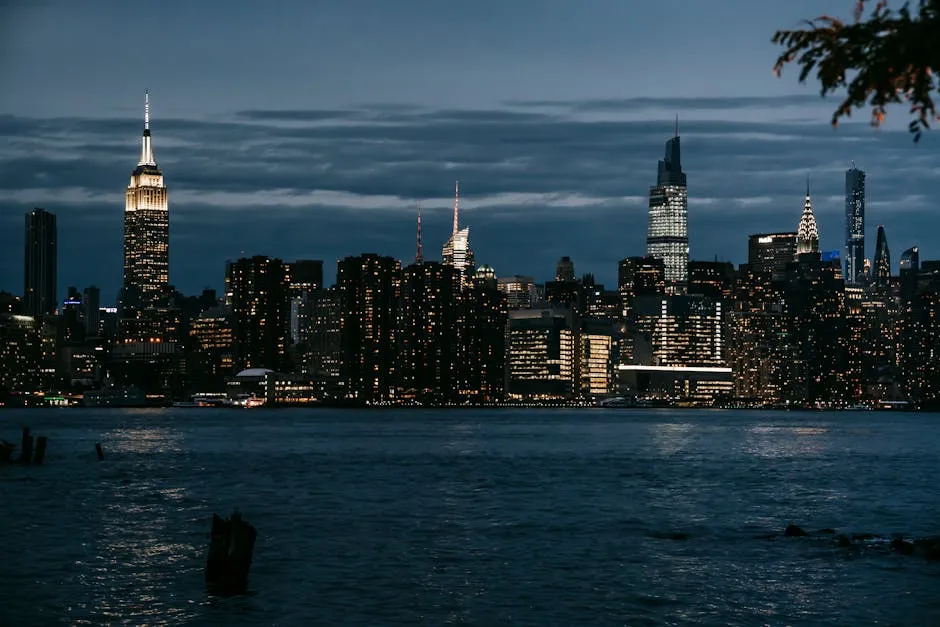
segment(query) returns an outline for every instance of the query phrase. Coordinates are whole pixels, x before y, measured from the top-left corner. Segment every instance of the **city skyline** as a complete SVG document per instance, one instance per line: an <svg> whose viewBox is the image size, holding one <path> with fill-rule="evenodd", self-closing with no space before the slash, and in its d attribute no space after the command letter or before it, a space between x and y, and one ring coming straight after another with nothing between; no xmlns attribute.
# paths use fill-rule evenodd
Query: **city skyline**
<svg viewBox="0 0 940 627"><path fill-rule="evenodd" d="M772 77L769 32L823 9L845 15L852 7L835 0L823 3L795 2L775 12L734 1L701 17L701 8L688 8L674 26L693 44L697 18L719 20L734 12L754 27L735 34L752 54L728 56L725 51L706 50L678 71L673 53L654 59L641 71L627 59L641 41L599 40L622 52L621 72L612 75L608 50L563 40L551 54L572 53L550 82L535 50L549 47L523 20L522 8L505 8L505 22L520 30L518 58L531 66L532 82L510 83L497 71L487 83L479 74L493 58L453 59L452 74L430 73L418 91L411 69L389 88L336 82L335 71L313 75L313 86L297 81L296 60L264 67L277 89L246 89L262 72L250 63L244 75L198 76L207 86L196 90L193 77L210 58L194 56L194 66L170 73L160 66L144 79L128 81L119 53L93 74L68 59L38 86L23 82L30 67L36 75L60 41L32 56L34 43L18 34L7 44L22 64L1 66L6 78L22 88L0 102L0 125L9 142L0 154L0 289L15 290L22 272L21 216L38 206L58 215L61 259L83 259L60 270L59 297L68 285L100 284L105 302L113 302L119 285L121 189L139 138L140 93L149 87L154 96L160 163L172 192L170 281L186 294L221 285L225 260L254 255L334 260L369 250L407 260L413 255L413 206L422 204L425 241L436 247L449 236L452 181L462 180L463 221L472 228L475 257L503 276L517 274L548 278L558 257L568 255L605 285L614 283L617 260L644 251L649 186L677 112L682 120L684 168L689 174L689 236L692 259L747 260L747 234L792 230L798 217L803 180L810 173L822 250L844 250L844 173L853 159L867 174L865 257L872 258L876 227L883 223L898 251L917 245L925 258L938 256L935 244L919 237L936 229L936 173L940 165L931 133L913 147L900 114L876 132L864 120L828 127L833 101L818 99L811 87ZM638 32L657 15L625 12L614 3L599 2L573 17L569 8L551 3L537 16L550 31L569 18L601 29L623 13ZM424 26L461 24L505 36L505 24L481 19L480 8L434 11L419 17ZM59 23L68 6L52 2L42 7L5 7L26 32L41 33ZM361 31L381 34L393 58L418 57L428 41L411 50L389 37L394 26L417 11L407 2L386 28L367 19ZM183 22L165 25L176 36L208 17L195 7ZM92 81L67 99L45 97L48 89L68 90L77 78ZM101 10L102 28L116 28L130 16ZM324 21L350 19L346 8L322 8ZM734 70L730 72L691 75L701 62ZM684 80L651 82L641 77L677 71ZM226 14L214 25L224 34L239 26ZM166 20L146 8L133 7L141 20ZM117 53L128 34L101 45ZM351 75L365 79L376 70L355 66ZM157 53L181 54L156 41ZM219 49L243 60L229 42ZM327 37L316 46L346 46ZM306 9L288 3L285 14ZM429 42L442 36L429 28ZM511 44L500 36L497 50Z"/></svg>

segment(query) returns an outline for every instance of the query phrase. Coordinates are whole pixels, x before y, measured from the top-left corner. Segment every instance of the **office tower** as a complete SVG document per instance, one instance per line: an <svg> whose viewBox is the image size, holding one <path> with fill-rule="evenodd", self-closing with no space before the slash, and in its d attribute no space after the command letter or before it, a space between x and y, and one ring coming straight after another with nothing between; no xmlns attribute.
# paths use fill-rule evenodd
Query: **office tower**
<svg viewBox="0 0 940 627"><path fill-rule="evenodd" d="M792 262L796 256L797 238L797 232L784 232L782 233L764 233L750 235L748 241L748 267L753 271L782 276L786 269L787 264Z"/></svg>
<svg viewBox="0 0 940 627"><path fill-rule="evenodd" d="M809 184L807 180L806 194L803 212L801 216L797 233L797 247L796 251L797 255L819 252L819 238L816 220L813 212L809 189Z"/></svg>
<svg viewBox="0 0 940 627"><path fill-rule="evenodd" d="M458 216L459 208L459 180L455 185L455 198L452 235L443 246L442 255L443 264L455 267L458 271L462 287L469 281L473 268L473 253L469 245L469 226L459 230Z"/></svg>
<svg viewBox="0 0 940 627"><path fill-rule="evenodd" d="M818 254L804 253L790 266L784 295L788 322L789 341L793 348L793 359L784 392L784 399L795 405L812 407L836 405L851 400L849 382L846 378L847 369L847 333L845 313L845 286L841 274L841 263L836 259L825 261Z"/></svg>
<svg viewBox="0 0 940 627"><path fill-rule="evenodd" d="M556 282L571 282L575 281L575 270L573 260L568 256L562 256L556 264L555 279Z"/></svg>
<svg viewBox="0 0 940 627"><path fill-rule="evenodd" d="M286 264L279 259L262 256L255 256L250 258L242 258L231 265L232 311L236 370L252 368L265 368L279 372L286 364L286 350L288 342L288 280Z"/></svg>
<svg viewBox="0 0 940 627"><path fill-rule="evenodd" d="M729 331L729 363L732 367L735 397L759 406L781 402L790 367L793 361L788 333L789 328L784 297L786 283L785 274L768 271L774 264L762 265L758 262L755 269L749 264L743 267L735 283L733 304L734 310L730 318ZM790 264L795 251L795 232L790 239Z"/></svg>
<svg viewBox="0 0 940 627"><path fill-rule="evenodd" d="M940 261L919 261L919 252L915 248L905 252L901 260L911 267L902 269L902 285L901 364L901 380L904 391L908 399L926 409L940 409L940 361L937 357L940 353Z"/></svg>
<svg viewBox="0 0 940 627"><path fill-rule="evenodd" d="M580 395L584 397L600 397L609 394L613 388L614 342L614 326L612 321L608 319L589 318L582 321L578 342L580 386Z"/></svg>
<svg viewBox="0 0 940 627"><path fill-rule="evenodd" d="M471 403L492 403L502 399L505 391L505 374L506 340L508 313L506 298L496 286L495 277L484 271L485 266L476 272L473 283L465 288L461 298L459 323L460 347L458 366L460 395Z"/></svg>
<svg viewBox="0 0 940 627"><path fill-rule="evenodd" d="M338 262L336 288L339 292L341 329L340 333L342 378L346 386L346 398L370 404L382 403L392 400L399 367L396 357L396 332L400 292L401 272L400 263L393 258L371 254L345 257Z"/></svg>
<svg viewBox="0 0 940 627"><path fill-rule="evenodd" d="M891 269L890 252L887 243L885 229L883 225L879 225L877 233L875 255L872 270L872 282L878 286L883 287L889 285L891 274Z"/></svg>
<svg viewBox="0 0 940 627"><path fill-rule="evenodd" d="M399 357L399 382L402 398L435 403L457 402L458 389L458 358L459 346L458 323L459 279L455 267L434 262L423 262L410 265L402 271L399 327L396 339Z"/></svg>
<svg viewBox="0 0 940 627"><path fill-rule="evenodd" d="M149 92L145 99L145 111L140 160L130 179L125 198L123 257L124 271L122 296L123 318L135 318L143 310L156 307L166 294L168 282L169 225L167 191L162 173L155 160L151 142Z"/></svg>
<svg viewBox="0 0 940 627"><path fill-rule="evenodd" d="M716 300L730 300L734 282L735 272L734 266L730 262L708 261L689 261L689 276L688 293L703 295Z"/></svg>
<svg viewBox="0 0 940 627"><path fill-rule="evenodd" d="M656 318L660 312L662 298L665 294L665 268L663 260L655 257L641 257L637 256L620 260L618 268L618 290L621 302L622 338L618 357L621 364L651 363L652 355L652 333Z"/></svg>
<svg viewBox="0 0 940 627"><path fill-rule="evenodd" d="M904 251L900 258L899 269L902 275L906 272L912 272L916 273L920 270L919 255L919 248L915 246Z"/></svg>
<svg viewBox="0 0 940 627"><path fill-rule="evenodd" d="M649 222L647 240L647 255L664 260L666 288L668 294L684 293L687 278L689 251L688 228L688 205L686 177L681 168L680 149L677 120L675 136L666 143L665 158L659 161L656 186L650 188L649 213Z"/></svg>
<svg viewBox="0 0 940 627"><path fill-rule="evenodd" d="M864 245L865 231L865 186L866 176L864 171L857 169L853 161L853 167L846 171L845 178L845 206L846 240L845 249L846 253L844 277L847 284L853 285L864 280L864 267L865 249Z"/></svg>
<svg viewBox="0 0 940 627"><path fill-rule="evenodd" d="M98 336L100 332L100 289L93 285L83 289L82 295L82 299L84 310L84 318L87 337L93 337Z"/></svg>
<svg viewBox="0 0 940 627"><path fill-rule="evenodd" d="M307 302L309 296L322 288L323 278L323 260L298 260L287 265L289 280L289 316L290 340L291 344L300 343L305 335L307 326L309 322Z"/></svg>
<svg viewBox="0 0 940 627"><path fill-rule="evenodd" d="M335 287L316 291L308 297L308 325L305 340L308 349L303 356L301 367L304 374L316 381L320 382L325 395L332 398L338 398L344 395L341 385L341 322L339 293Z"/></svg>
<svg viewBox="0 0 940 627"><path fill-rule="evenodd" d="M4 313L0 313L0 403L4 402L8 394L13 393L31 392L40 388L41 384L40 370L42 361L41 338L41 329L45 326L42 321L31 316Z"/></svg>
<svg viewBox="0 0 940 627"><path fill-rule="evenodd" d="M662 299L660 312L653 331L653 364L659 366L694 367L715 367L724 366L724 340L722 330L722 305L720 300L715 300L696 294L668 296Z"/></svg>
<svg viewBox="0 0 940 627"><path fill-rule="evenodd" d="M615 290L606 290L604 285L597 283L592 273L586 273L581 280L583 303L582 308L585 316L593 318L599 318L611 320L619 319L621 314L621 305L619 292Z"/></svg>
<svg viewBox="0 0 940 627"><path fill-rule="evenodd" d="M507 351L507 391L510 398L518 400L559 400L571 398L574 392L576 347L575 330L571 312L562 308L544 308L509 312L509 337Z"/></svg>
<svg viewBox="0 0 940 627"><path fill-rule="evenodd" d="M26 314L38 319L43 315L55 313L57 305L57 240L56 215L37 207L25 215L24 297Z"/></svg>
<svg viewBox="0 0 940 627"><path fill-rule="evenodd" d="M193 351L187 353L187 366L191 389L201 392L215 392L224 390L226 377L234 374L235 362L235 339L231 309L223 305L216 305L203 310L190 324L189 334L192 340Z"/></svg>
<svg viewBox="0 0 940 627"><path fill-rule="evenodd" d="M509 310L523 309L531 309L535 304L537 298L536 293L535 281L533 277L516 275L509 277L501 277L497 279L497 288L506 298L507 306Z"/></svg>

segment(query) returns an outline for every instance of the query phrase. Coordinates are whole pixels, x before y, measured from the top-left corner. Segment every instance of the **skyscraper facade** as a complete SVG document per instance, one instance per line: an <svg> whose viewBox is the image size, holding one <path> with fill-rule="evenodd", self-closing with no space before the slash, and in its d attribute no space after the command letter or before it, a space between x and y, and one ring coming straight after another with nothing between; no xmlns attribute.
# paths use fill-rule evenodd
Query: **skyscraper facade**
<svg viewBox="0 0 940 627"><path fill-rule="evenodd" d="M398 319L401 277L400 262L394 258L372 254L364 254L359 256L347 257L338 262L336 286L339 294L340 312L340 334L342 378L345 383L347 398L370 404L385 402L393 399L395 384L400 368L396 360Z"/></svg>
<svg viewBox="0 0 940 627"><path fill-rule="evenodd" d="M451 236L444 245L442 251L443 264L452 266L457 269L461 286L465 285L469 282L473 268L473 253L469 245L469 226L459 230L459 180L455 185L455 202L453 216L453 227Z"/></svg>
<svg viewBox="0 0 940 627"><path fill-rule="evenodd" d="M233 327L236 349L236 365L237 369L250 368L267 368L277 371L286 365L286 349L288 342L288 299L289 279L286 264L280 260L263 256L256 256L251 258L243 258L231 264L231 276Z"/></svg>
<svg viewBox="0 0 940 627"><path fill-rule="evenodd" d="M57 303L57 240L56 215L39 208L26 213L25 228L24 290L25 312L36 318L55 312Z"/></svg>
<svg viewBox="0 0 940 627"><path fill-rule="evenodd" d="M794 260L796 254L797 232L786 232L782 233L766 233L750 235L748 245L748 268L755 272L781 276L785 272L787 264Z"/></svg>
<svg viewBox="0 0 940 627"><path fill-rule="evenodd" d="M168 284L168 264L169 230L167 193L162 172L157 166L151 143L149 93L145 101L145 118L139 163L131 175L125 198L123 245L123 262L124 266L122 304L125 318L137 317L139 312L145 309L155 307L165 294Z"/></svg>
<svg viewBox="0 0 940 627"><path fill-rule="evenodd" d="M680 140L677 127L675 136L666 142L665 158L659 161L656 186L650 188L649 211L649 222L647 240L647 256L655 257L663 260L665 267L665 276L667 293L672 294L684 293L687 278L689 251L688 228L688 210L686 176L681 170L680 147Z"/></svg>
<svg viewBox="0 0 940 627"><path fill-rule="evenodd" d="M864 245L865 231L865 172L855 167L853 162L853 167L845 172L845 216L846 234L844 271L845 283L852 285L864 281L864 267L865 249Z"/></svg>
<svg viewBox="0 0 940 627"><path fill-rule="evenodd" d="M872 281L875 285L884 286L888 285L891 275L891 269L890 252L887 243L885 229L883 225L879 225L877 233L876 248L872 273Z"/></svg>
<svg viewBox="0 0 940 627"><path fill-rule="evenodd" d="M819 238L817 225L812 207L808 182L806 192L803 212L799 224L797 234L797 246L796 251L797 255L819 252Z"/></svg>

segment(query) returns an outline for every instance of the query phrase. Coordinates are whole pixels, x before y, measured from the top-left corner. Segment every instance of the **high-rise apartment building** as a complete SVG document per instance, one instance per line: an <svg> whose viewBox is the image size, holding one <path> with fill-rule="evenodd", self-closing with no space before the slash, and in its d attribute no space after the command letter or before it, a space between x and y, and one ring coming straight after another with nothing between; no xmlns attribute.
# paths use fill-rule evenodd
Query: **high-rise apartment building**
<svg viewBox="0 0 940 627"><path fill-rule="evenodd" d="M339 293L341 329L340 333L342 377L345 384L347 398L370 404L386 402L394 398L395 383L400 369L396 357L398 316L401 278L400 262L393 258L369 254L344 258L338 262L336 288Z"/></svg>
<svg viewBox="0 0 940 627"><path fill-rule="evenodd" d="M455 267L432 262L410 264L402 273L399 326L397 338L399 361L399 382L402 397L437 402L453 402L457 401L459 340L458 329L459 279Z"/></svg>
<svg viewBox="0 0 940 627"><path fill-rule="evenodd" d="M132 173L125 195L125 205L123 243L123 273L122 304L124 318L137 318L143 310L155 307L166 294L168 284L169 230L167 189L164 183L164 177L155 160L151 142L149 92L145 101L145 111L140 160Z"/></svg>
<svg viewBox="0 0 940 627"><path fill-rule="evenodd" d="M657 181L656 185L650 188L648 233L647 238L647 256L655 257L663 260L665 268L666 293L673 294L684 293L687 279L689 252L688 227L688 197L685 173L681 170L680 143L677 124L675 136L666 143L665 158L659 161Z"/></svg>
<svg viewBox="0 0 940 627"><path fill-rule="evenodd" d="M853 167L846 171L845 178L845 230L846 234L844 272L845 282L851 286L864 280L865 238L865 185L866 177L865 172L855 167L853 162Z"/></svg>
<svg viewBox="0 0 940 627"><path fill-rule="evenodd" d="M25 313L39 319L42 315L53 313L57 307L57 239L56 216L39 207L26 214L25 225L24 290Z"/></svg>
<svg viewBox="0 0 940 627"><path fill-rule="evenodd" d="M235 359L236 369L257 368L266 368L277 371L286 366L286 350L288 343L288 280L286 264L279 259L262 256L243 258L231 264L232 315L236 354Z"/></svg>

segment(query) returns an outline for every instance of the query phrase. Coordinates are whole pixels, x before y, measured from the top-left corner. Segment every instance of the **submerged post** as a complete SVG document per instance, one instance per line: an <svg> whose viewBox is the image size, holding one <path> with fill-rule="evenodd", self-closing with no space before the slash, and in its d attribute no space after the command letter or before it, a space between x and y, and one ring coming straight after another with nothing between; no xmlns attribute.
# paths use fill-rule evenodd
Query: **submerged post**
<svg viewBox="0 0 940 627"><path fill-rule="evenodd" d="M22 464L30 464L33 452L33 437L30 433L29 427L23 427L20 454L18 461Z"/></svg>
<svg viewBox="0 0 940 627"><path fill-rule="evenodd" d="M42 464L47 445L47 436L39 436L36 441L36 447L33 459L33 463L37 465L41 465Z"/></svg>
<svg viewBox="0 0 940 627"><path fill-rule="evenodd" d="M242 593L246 591L254 544L257 536L257 530L241 518L239 512L234 512L229 519L224 519L213 513L212 526L209 549L205 571L206 584L210 592L225 595Z"/></svg>
<svg viewBox="0 0 940 627"><path fill-rule="evenodd" d="M96 443L95 447L97 455L99 461L103 461L104 460L104 456L102 448L100 443Z"/></svg>

